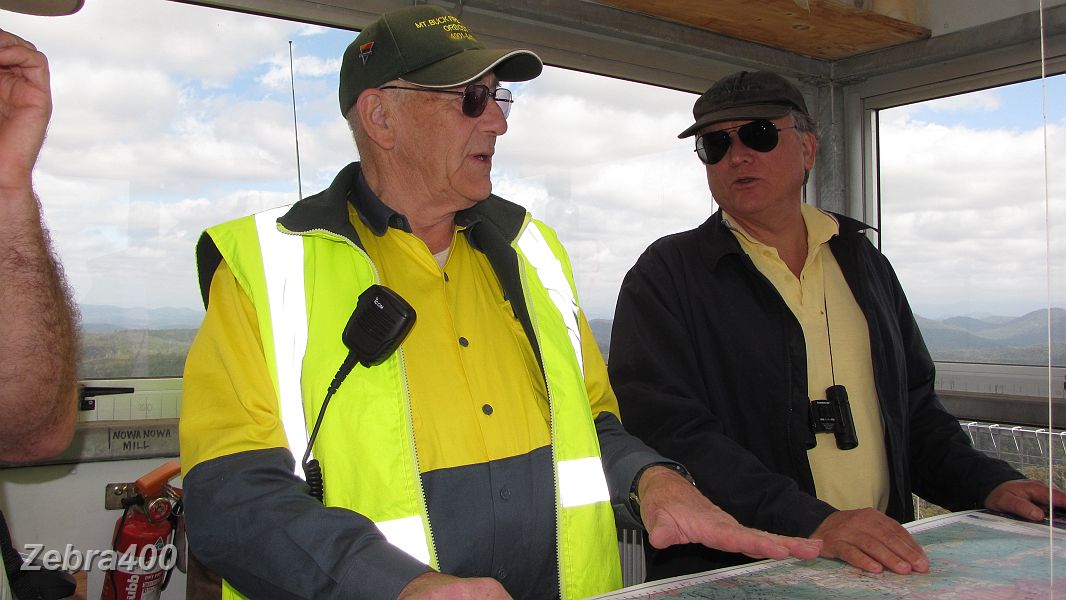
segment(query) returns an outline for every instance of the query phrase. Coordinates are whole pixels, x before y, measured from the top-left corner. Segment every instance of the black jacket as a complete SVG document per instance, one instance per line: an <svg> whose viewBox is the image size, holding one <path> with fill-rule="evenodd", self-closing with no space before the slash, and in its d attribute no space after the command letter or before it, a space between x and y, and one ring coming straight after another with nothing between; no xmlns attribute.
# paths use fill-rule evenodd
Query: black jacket
<svg viewBox="0 0 1066 600"><path fill-rule="evenodd" d="M817 499L805 448L809 435L806 353L801 326L774 287L743 252L718 211L697 229L668 236L651 245L628 273L621 287L613 326L609 371L627 429L664 455L685 464L706 496L746 525L786 535L809 536L835 508ZM952 511L979 507L990 491L1001 482L1024 477L1006 464L975 451L955 418L944 410L934 391L934 366L904 294L888 261L864 236L865 224L837 214L841 232L828 243L868 323L875 382L884 426L891 492L886 514L904 523L914 519L911 491ZM744 562L744 557L683 545L653 554L648 578L657 578Z"/></svg>

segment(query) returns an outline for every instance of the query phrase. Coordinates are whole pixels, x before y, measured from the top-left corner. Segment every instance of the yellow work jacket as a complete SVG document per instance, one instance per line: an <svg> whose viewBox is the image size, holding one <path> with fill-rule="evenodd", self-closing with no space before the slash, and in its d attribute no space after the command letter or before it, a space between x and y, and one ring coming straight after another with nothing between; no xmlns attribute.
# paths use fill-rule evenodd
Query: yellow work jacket
<svg viewBox="0 0 1066 600"><path fill-rule="evenodd" d="M580 598L619 588L621 579L614 521L594 423L583 378L578 306L567 255L552 230L515 205L493 196L473 209L481 213L470 235L492 263L540 362L548 390L551 443L555 473L556 533L561 597ZM378 272L345 219L345 227L322 215L322 208L299 203L235 220L208 229L198 248L201 285L206 295L214 269L223 259L255 307L262 342L290 449L299 462L330 382L348 352L339 335L361 292L379 280ZM438 563L419 470L402 348L382 363L369 369L358 364L333 397L312 451L322 465L326 505L350 509L371 519L390 542L435 569ZM223 597L241 597L228 584Z"/></svg>

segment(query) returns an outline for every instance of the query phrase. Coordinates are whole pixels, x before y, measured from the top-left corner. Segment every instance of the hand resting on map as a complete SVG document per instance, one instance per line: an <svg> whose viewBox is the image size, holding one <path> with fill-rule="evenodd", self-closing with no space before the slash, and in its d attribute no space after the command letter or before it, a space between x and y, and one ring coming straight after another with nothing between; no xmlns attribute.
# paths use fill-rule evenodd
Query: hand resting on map
<svg viewBox="0 0 1066 600"><path fill-rule="evenodd" d="M652 547L663 548L676 544L697 543L728 552L738 552L754 558L767 558L782 559L791 556L806 560L817 557L821 548L820 541L777 535L742 526L731 516L709 500L694 486L674 470L655 465L645 471L638 482L641 516Z"/></svg>
<svg viewBox="0 0 1066 600"><path fill-rule="evenodd" d="M906 529L898 522L873 508L838 511L828 516L810 537L823 540L822 557L839 559L866 571L880 573L886 567L895 573L904 574L915 572L926 573L929 568L928 559L920 546Z"/></svg>
<svg viewBox="0 0 1066 600"><path fill-rule="evenodd" d="M1052 507L1059 508L1066 508L1066 492L1048 486L1038 481L1026 479L1020 479L1002 483L991 491L985 500L985 507L990 510L1011 514L1034 521L1038 521L1046 517L1047 506L1050 498Z"/></svg>
<svg viewBox="0 0 1066 600"><path fill-rule="evenodd" d="M831 514L810 537L823 540L822 557L836 558L869 572L880 573L886 568L900 574L928 572L929 566L928 559L923 550L906 529L896 521L872 508L856 510L844 510ZM1022 479L1001 483L987 497L984 504L987 509L1036 521L1044 518L1049 498L1053 507L1066 508L1066 492L1051 488L1038 481Z"/></svg>

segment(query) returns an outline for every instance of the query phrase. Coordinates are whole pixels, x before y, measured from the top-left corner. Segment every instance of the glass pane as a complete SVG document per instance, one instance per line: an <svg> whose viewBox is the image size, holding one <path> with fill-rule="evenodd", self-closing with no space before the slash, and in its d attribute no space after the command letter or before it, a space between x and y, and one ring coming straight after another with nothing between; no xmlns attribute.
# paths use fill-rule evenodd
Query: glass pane
<svg viewBox="0 0 1066 600"><path fill-rule="evenodd" d="M185 353L203 315L195 271L194 246L204 226L297 199L288 39L308 48L298 62L301 91L310 106L327 106L325 89L335 87L335 66L309 52L336 55L343 46L340 31L331 40L323 28L163 1L95 0L71 17L41 18L5 13L4 27L32 41L49 57L55 111L34 179L53 241L80 306L84 349L80 375L85 378L181 376ZM310 110L303 125L305 161L329 170L352 156L344 129L325 124ZM322 175L309 169L307 185L321 185Z"/></svg>
<svg viewBox="0 0 1066 600"><path fill-rule="evenodd" d="M1066 145L1066 74L1033 80L878 111L881 245L897 270L937 367L936 385L942 402L961 422L976 447L1015 466L1029 477L1062 486L1066 475L1060 464L1066 450L1062 413L1066 367L1066 181L1058 164ZM919 502L920 516L941 511Z"/></svg>
<svg viewBox="0 0 1066 600"><path fill-rule="evenodd" d="M1047 78L1047 129L1043 122L1044 82L1035 80L879 111L881 245L897 270L935 361L1044 366L1048 364L1048 307L1052 323L1052 365L1066 365L1066 242L1061 225L1066 221L1066 194L1062 172L1054 167L1066 144L1066 104L1060 101L1066 91L1066 74Z"/></svg>
<svg viewBox="0 0 1066 600"><path fill-rule="evenodd" d="M50 232L82 312L83 378L180 376L185 353L203 316L193 250L204 227L289 202L323 189L343 165L358 158L350 134L337 108L336 93L340 56L355 33L158 0L95 0L71 17L44 18L5 13L4 27L34 42L50 58L55 112L36 173L36 184ZM625 272L650 242L664 234L696 226L711 212L703 172L687 141L675 137L691 120L692 94L553 68L532 82L509 85L516 94L508 134L497 143L495 193L522 204L557 229L573 257L579 291L605 352L617 289ZM297 107L302 181L298 181L293 111L293 77ZM290 40L295 71L290 74Z"/></svg>
<svg viewBox="0 0 1066 600"><path fill-rule="evenodd" d="M714 211L703 168L695 154L693 139L678 140L676 135L692 123L693 94L549 67L540 77L526 84L516 84L516 103L510 117L508 133L498 141L494 166L494 192L524 206L557 231L570 256L580 299L603 355L607 356L616 297L624 275L650 243L665 235L697 227Z"/></svg>

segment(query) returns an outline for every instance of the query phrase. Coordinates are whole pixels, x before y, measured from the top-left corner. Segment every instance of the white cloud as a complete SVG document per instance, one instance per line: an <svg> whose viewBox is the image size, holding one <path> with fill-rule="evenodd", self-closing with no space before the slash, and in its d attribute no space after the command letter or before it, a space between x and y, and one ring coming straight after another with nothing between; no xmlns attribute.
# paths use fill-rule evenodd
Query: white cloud
<svg viewBox="0 0 1066 600"><path fill-rule="evenodd" d="M54 245L62 258L67 276L76 290L79 301L84 303L158 307L163 306L198 307L200 303L196 282L194 248L201 232L207 227L247 213L291 203L294 199L291 194L240 190L210 198L189 198L174 202L138 200L129 182L124 180L81 178L61 178L54 180L46 174L38 174L38 190L51 189L52 195L41 194Z"/></svg>
<svg viewBox="0 0 1066 600"><path fill-rule="evenodd" d="M288 88L287 40L324 34L323 28L167 2L95 0L74 16L55 19L5 14L5 27L32 41L49 56L54 98L53 118L37 170L36 185L54 241L80 302L154 306L198 306L193 249L202 228L256 210L295 201L297 188L291 97ZM352 147L340 116L302 123L301 134L316 141L308 143L317 159L330 156L333 171L353 153L340 151L338 146ZM311 90L331 65L330 57L298 59L299 83ZM285 54L285 86L280 92L265 85ZM323 179L315 172L311 184Z"/></svg>
<svg viewBox="0 0 1066 600"><path fill-rule="evenodd" d="M1041 129L1026 131L978 130L960 126L945 126L911 120L905 115L883 120L881 132L882 242L918 312L935 313L939 306L950 305L954 311L995 313L1016 315L1045 306L1050 289L1054 305L1063 305L1066 295L1062 282L1066 280L1066 240L1061 223L1066 222L1066 180L1057 169L1050 172L1045 186L1045 132ZM1066 148L1066 127L1060 122L1047 126L1047 156L1056 157Z"/></svg>
<svg viewBox="0 0 1066 600"><path fill-rule="evenodd" d="M287 41L293 39L303 194L320 191L356 153L336 103L338 57L314 53L331 33L323 28L169 2L142 0L95 0L73 17L47 19L5 14L4 26L35 42L50 55L56 110L37 172L37 186L54 239L81 302L152 306L199 306L192 250L201 230L210 224L295 200L297 184ZM691 139L678 140L675 135L690 124L694 95L551 68L533 82L510 84L517 101L494 160L495 192L523 205L558 230L573 259L580 294L590 317L610 316L623 275L649 243L662 236L698 226L714 209ZM882 113L883 241L913 303L922 307L965 301L976 311L1019 310L1046 296L1048 270L1056 305L1066 305L1066 176L1052 163L1045 201L1043 131L981 130L913 120L917 110L905 107ZM1003 94L988 91L933 102L936 113L958 117L1002 108ZM1048 128L1048 157L1066 156L1066 122Z"/></svg>
<svg viewBox="0 0 1066 600"><path fill-rule="evenodd" d="M951 96L928 101L924 103L924 107L935 111L959 113L957 112L990 112L1002 108L1002 95L997 89L987 89L979 91Z"/></svg>
<svg viewBox="0 0 1066 600"><path fill-rule="evenodd" d="M38 187L48 206L48 220L82 302L133 303L197 305L191 251L201 228L267 205L291 201L296 182L287 39L323 34L323 29L233 14L170 3L98 2L96 7L57 23L81 30L100 31L99 39L80 38L34 25L27 34L44 40L53 63L56 109L50 136L39 165ZM579 283L591 314L609 315L620 278L648 243L661 235L697 225L710 211L703 170L690 151L691 142L674 138L690 121L694 96L550 68L534 82L513 85L519 100L497 156L497 192L529 206L537 215L558 228L575 259ZM325 187L342 165L356 157L351 138L335 106L338 57L310 55L307 44L296 44L293 63L298 77L301 163L305 195ZM102 283L123 274L127 282ZM106 24L119 24L119 32L111 32Z"/></svg>
<svg viewBox="0 0 1066 600"><path fill-rule="evenodd" d="M696 95L646 86L562 69L548 68L539 78L516 88L514 105L509 121L509 131L497 144L501 164L521 166L531 174L545 169L570 168L575 165L608 164L659 152L692 147L692 140L677 140L676 134L692 123L691 107Z"/></svg>
<svg viewBox="0 0 1066 600"><path fill-rule="evenodd" d="M648 244L661 236L697 226L710 214L710 194L706 187L705 170L692 151L692 139L678 140L676 134L692 123L691 106L697 96L549 67L541 77L514 89L517 102L511 113L508 132L497 143L494 192L526 206L533 214L557 230L571 257L582 303L590 317L609 317L613 312L618 288L625 274Z"/></svg>
<svg viewBox="0 0 1066 600"><path fill-rule="evenodd" d="M257 79L265 86L274 89L280 89L287 92L291 91L292 77L294 73L299 73L301 77L322 77L335 76L339 71L342 61L338 58L326 58L309 55L294 55L292 61L292 67L290 71L289 55L285 53L272 56L268 63L270 69Z"/></svg>

